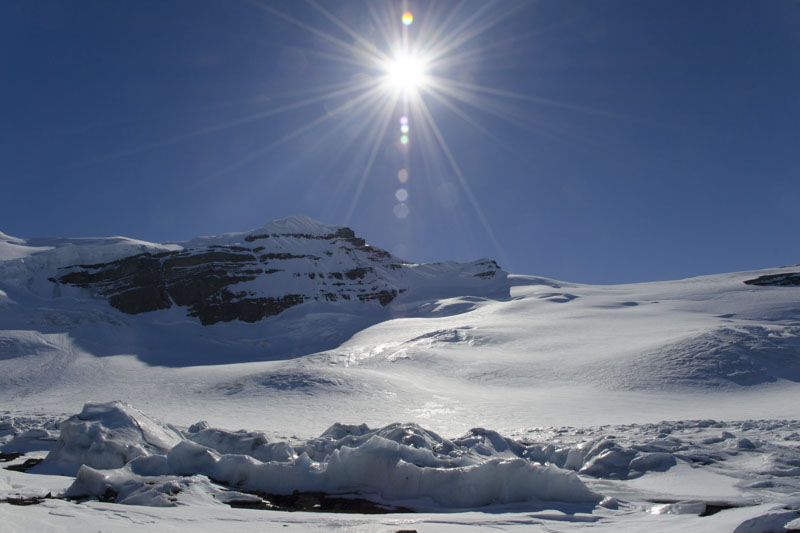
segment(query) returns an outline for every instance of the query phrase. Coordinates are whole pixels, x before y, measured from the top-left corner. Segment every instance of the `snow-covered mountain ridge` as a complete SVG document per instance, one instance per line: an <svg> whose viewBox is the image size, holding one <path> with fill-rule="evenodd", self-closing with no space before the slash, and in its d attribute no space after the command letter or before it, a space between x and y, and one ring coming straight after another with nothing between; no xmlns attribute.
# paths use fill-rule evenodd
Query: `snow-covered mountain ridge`
<svg viewBox="0 0 800 533"><path fill-rule="evenodd" d="M296 216L273 222L251 231L161 245L121 238L97 239L31 239L27 241L6 237L0 243L0 258L9 258L0 263L0 279L22 285L42 296L79 298L89 296L107 300L111 306L127 314L136 314L181 307L205 325L235 320L255 322L306 302L332 302L375 303L385 306L407 292L406 299L427 299L462 295L507 297L509 288L505 273L490 259L465 264L445 263L423 265L411 264L365 242L349 228L326 225L304 216Z"/></svg>

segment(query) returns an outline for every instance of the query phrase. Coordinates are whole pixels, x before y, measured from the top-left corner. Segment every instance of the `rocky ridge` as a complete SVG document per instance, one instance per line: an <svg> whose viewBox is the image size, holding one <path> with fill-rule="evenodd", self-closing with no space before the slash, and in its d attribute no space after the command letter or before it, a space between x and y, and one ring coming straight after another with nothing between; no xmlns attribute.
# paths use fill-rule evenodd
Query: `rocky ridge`
<svg viewBox="0 0 800 533"><path fill-rule="evenodd" d="M757 278L744 281L744 284L760 286L800 286L800 272L792 272L788 273L784 273L767 275L760 276Z"/></svg>
<svg viewBox="0 0 800 533"><path fill-rule="evenodd" d="M68 293L105 299L113 307L127 314L138 314L180 307L204 325L233 321L256 322L307 302L338 304L361 304L386 306L402 295L446 297L451 295L508 296L507 274L493 261L486 259L470 263L412 264L368 244L349 228L324 225L302 215L276 221L249 232L199 238L184 242L129 250L127 254L106 261L59 265L46 276L56 296Z"/></svg>

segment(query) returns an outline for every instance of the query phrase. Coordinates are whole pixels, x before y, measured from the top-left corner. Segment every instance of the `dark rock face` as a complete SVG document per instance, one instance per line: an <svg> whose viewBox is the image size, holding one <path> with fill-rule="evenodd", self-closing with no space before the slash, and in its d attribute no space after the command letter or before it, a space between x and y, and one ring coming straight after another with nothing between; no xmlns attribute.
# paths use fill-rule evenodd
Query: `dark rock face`
<svg viewBox="0 0 800 533"><path fill-rule="evenodd" d="M147 253L121 259L111 263L70 267L71 272L50 280L63 284L92 289L95 294L106 298L113 307L130 314L169 309L173 304L188 307L190 316L198 317L204 325L237 319L251 323L303 302L303 298L293 294L282 298L248 298L246 293L231 292L228 287L240 282L252 280L264 272L258 259L247 249L237 250L233 247L224 250L216 246L216 250L196 253L192 250L154 254Z"/></svg>
<svg viewBox="0 0 800 533"><path fill-rule="evenodd" d="M796 272L792 273L786 273L760 276L760 277L753 279L744 281L744 284L762 286L800 286L800 272Z"/></svg>
<svg viewBox="0 0 800 533"><path fill-rule="evenodd" d="M124 313L136 314L169 309L175 306L186 308L189 316L198 318L203 325L233 321L256 322L306 302L347 302L351 305L379 304L384 307L421 280L431 286L431 276L447 284L456 279L465 284L465 291L481 291L506 277L494 261L488 260L462 265L453 264L431 265L421 275L416 269L426 266L408 264L385 251L371 247L347 227L313 233L263 231L230 239L225 244L198 242L179 251L147 252L106 263L70 266L61 269L50 281L59 284L86 289Z"/></svg>
<svg viewBox="0 0 800 533"><path fill-rule="evenodd" d="M139 254L108 263L68 267L63 274L49 280L53 282L91 290L94 295L104 298L117 309L130 315L167 309L175 305L188 308L188 316L197 317L205 325L235 320L255 322L310 300L378 302L384 307L404 290L379 281L372 266L358 266L341 271L301 271L317 265L322 259L316 254L281 251L262 253L267 247L255 247L212 245L207 247L171 252ZM263 241L273 238L292 239L301 250L305 241L326 241L325 256L343 253L352 260L357 258L354 252L359 251L367 255L366 262L393 259L390 253L370 248L348 228L341 228L335 233L320 235L298 233L253 235L244 236L244 242ZM288 272L295 278L303 277L313 281L316 289L299 294L281 286L286 280L274 281L271 294L263 294L257 290L237 290L237 284ZM277 264L288 268L274 268Z"/></svg>

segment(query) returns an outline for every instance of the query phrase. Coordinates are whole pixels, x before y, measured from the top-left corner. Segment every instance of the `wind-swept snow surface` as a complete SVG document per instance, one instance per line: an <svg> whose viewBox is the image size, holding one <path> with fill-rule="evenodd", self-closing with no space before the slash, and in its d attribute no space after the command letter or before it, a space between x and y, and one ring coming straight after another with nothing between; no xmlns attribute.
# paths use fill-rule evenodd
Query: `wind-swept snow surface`
<svg viewBox="0 0 800 533"><path fill-rule="evenodd" d="M50 529L118 529L103 510L124 503L169 506L162 512L122 510L123 529L144 521L169 528L226 527L224 520L242 520L253 529L292 527L325 530L334 525L380 531L505 527L567 529L591 522L594 529L731 531L776 529L797 518L800 381L800 287L793 283L800 266L633 285L590 286L506 273L490 260L415 266L370 246L345 229L294 216L252 231L160 245L127 239L18 239L0 234L0 452L12 467L48 457L25 473L0 469L0 499L65 494L94 498L82 503L53 499L23 509L0 503L0 522ZM416 514L367 519L233 509L228 504L268 509L268 494L288 498L293 492L342 495L418 511L488 508L494 513ZM217 276L226 282L197 299L182 290ZM139 278L141 265L155 268Z"/></svg>

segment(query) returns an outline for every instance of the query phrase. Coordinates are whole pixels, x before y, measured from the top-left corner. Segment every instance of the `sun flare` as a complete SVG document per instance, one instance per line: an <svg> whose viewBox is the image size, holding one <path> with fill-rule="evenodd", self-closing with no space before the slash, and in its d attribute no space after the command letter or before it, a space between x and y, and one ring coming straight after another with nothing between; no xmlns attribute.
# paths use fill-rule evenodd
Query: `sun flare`
<svg viewBox="0 0 800 533"><path fill-rule="evenodd" d="M426 62L422 59L414 55L406 54L395 56L395 57L385 64L386 78L386 84L393 89L405 92L414 91L422 87L426 82Z"/></svg>
<svg viewBox="0 0 800 533"><path fill-rule="evenodd" d="M202 129L193 136L322 105L325 113L304 121L295 129L249 152L213 176L218 177L261 157L268 152L329 125L325 138L344 143L340 153L351 148L355 171L344 221L350 220L359 205L367 183L381 163L397 161L397 188L391 199L396 202L393 212L397 220L415 216L411 201L412 167L423 168L429 179L445 174L451 176L503 261L505 256L479 201L436 119L437 114L445 112L506 149L506 144L483 125L483 117L498 118L527 129L531 121L523 120L512 106L521 101L550 105L559 103L475 83L473 74L478 64L488 61L519 38L513 35L499 42L489 42L483 38L486 32L530 4L531 0L490 1L455 9L427 5L416 14L408 10L408 2L364 2L368 8L359 24L353 25L338 16L335 2L323 4L318 0L305 0L318 15L319 25L297 17L265 0L248 0L271 17L276 17L306 32L322 45L299 51L341 75L340 81L309 88L295 95L280 96L288 99L254 115ZM183 140L178 137L167 142Z"/></svg>

